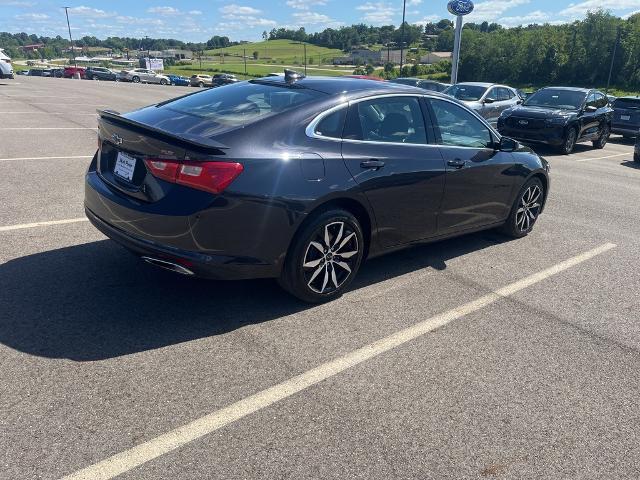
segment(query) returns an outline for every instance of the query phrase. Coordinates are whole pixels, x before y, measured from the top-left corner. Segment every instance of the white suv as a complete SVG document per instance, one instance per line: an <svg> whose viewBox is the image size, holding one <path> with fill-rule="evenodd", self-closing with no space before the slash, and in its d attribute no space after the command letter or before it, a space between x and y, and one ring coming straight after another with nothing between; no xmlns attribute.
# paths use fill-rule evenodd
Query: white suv
<svg viewBox="0 0 640 480"><path fill-rule="evenodd" d="M12 66L10 57L5 54L4 50L0 47L0 79L7 78L14 78Z"/></svg>

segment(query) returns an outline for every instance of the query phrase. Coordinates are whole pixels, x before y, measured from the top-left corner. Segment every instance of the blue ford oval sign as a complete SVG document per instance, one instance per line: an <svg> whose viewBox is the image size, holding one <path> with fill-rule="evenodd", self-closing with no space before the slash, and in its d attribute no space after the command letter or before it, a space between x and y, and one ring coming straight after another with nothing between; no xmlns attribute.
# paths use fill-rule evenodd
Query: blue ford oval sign
<svg viewBox="0 0 640 480"><path fill-rule="evenodd" d="M473 11L474 5L471 0L450 0L448 3L447 8L450 13L454 15L461 16L467 15Z"/></svg>

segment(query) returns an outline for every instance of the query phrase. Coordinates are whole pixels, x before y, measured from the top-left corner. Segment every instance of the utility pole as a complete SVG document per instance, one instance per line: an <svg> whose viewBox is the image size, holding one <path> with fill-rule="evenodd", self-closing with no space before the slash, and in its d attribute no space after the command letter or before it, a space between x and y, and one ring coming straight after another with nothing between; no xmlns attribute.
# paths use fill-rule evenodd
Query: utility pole
<svg viewBox="0 0 640 480"><path fill-rule="evenodd" d="M307 73L307 60L306 47L306 43L303 42L304 56L304 74L306 77Z"/></svg>
<svg viewBox="0 0 640 480"><path fill-rule="evenodd" d="M611 58L610 69L609 71L607 83L605 91L605 95L607 95L609 89L615 58L616 53L618 44L620 40L621 34L621 30L620 25L617 30L616 40L615 41L613 51Z"/></svg>
<svg viewBox="0 0 640 480"><path fill-rule="evenodd" d="M148 67L149 69L151 64L150 59L150 45L148 41L149 37L147 36L143 37L145 38L147 46L147 53L148 63Z"/></svg>
<svg viewBox="0 0 640 480"><path fill-rule="evenodd" d="M243 48L243 52L244 68L244 73L246 77L247 75L247 61L246 52L246 48Z"/></svg>
<svg viewBox="0 0 640 480"><path fill-rule="evenodd" d="M70 28L69 18L68 13L68 9L72 7L63 7L65 10L66 18L68 26L69 38L70 38L71 48L74 64L75 68L77 65L75 54L75 50L73 41Z"/></svg>
<svg viewBox="0 0 640 480"><path fill-rule="evenodd" d="M401 30L400 54L400 75L402 75L403 59L403 55L405 40L405 22L406 4L406 0L403 0L403 10Z"/></svg>

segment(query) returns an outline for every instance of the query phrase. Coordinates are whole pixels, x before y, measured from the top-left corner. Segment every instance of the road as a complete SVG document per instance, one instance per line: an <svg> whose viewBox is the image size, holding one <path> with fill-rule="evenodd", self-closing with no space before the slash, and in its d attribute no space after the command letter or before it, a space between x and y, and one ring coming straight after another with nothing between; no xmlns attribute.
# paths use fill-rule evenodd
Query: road
<svg viewBox="0 0 640 480"><path fill-rule="evenodd" d="M0 82L0 336L0 479L110 478L135 479L269 478L598 479L637 478L640 470L640 301L640 209L640 169L632 161L632 146L615 136L603 151L581 144L570 157L539 150L551 163L552 191L547 208L530 236L513 242L491 231L407 250L365 263L352 290L339 300L320 306L304 305L281 291L273 281L213 282L179 277L139 262L83 220L83 175L95 148L96 107L125 111L194 90L187 88L42 78L20 77Z"/></svg>

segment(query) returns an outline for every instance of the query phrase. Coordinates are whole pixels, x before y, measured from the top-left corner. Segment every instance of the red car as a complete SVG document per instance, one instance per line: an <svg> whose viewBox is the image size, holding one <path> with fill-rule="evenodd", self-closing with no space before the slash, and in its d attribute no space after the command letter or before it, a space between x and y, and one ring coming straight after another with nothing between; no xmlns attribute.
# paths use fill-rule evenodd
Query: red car
<svg viewBox="0 0 640 480"><path fill-rule="evenodd" d="M73 76L77 73L79 73L81 78L84 79L85 75L86 67L68 66L64 68L63 77L66 78L73 78Z"/></svg>

